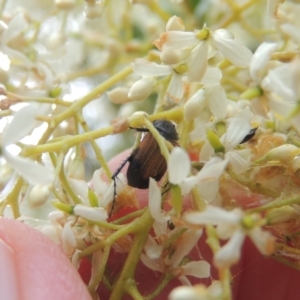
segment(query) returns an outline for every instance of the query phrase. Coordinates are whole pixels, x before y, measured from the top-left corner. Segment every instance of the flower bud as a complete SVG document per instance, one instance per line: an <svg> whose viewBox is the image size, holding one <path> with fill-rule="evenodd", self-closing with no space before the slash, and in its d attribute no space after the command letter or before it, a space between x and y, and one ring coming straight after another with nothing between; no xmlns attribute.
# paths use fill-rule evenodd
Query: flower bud
<svg viewBox="0 0 300 300"><path fill-rule="evenodd" d="M107 95L112 103L119 104L127 103L127 102L131 101L128 96L129 90L127 87L119 87L112 89L113 90L107 92Z"/></svg>
<svg viewBox="0 0 300 300"><path fill-rule="evenodd" d="M185 29L184 23L183 22L181 18L177 16L172 16L168 21L166 25L166 31L184 31Z"/></svg>
<svg viewBox="0 0 300 300"><path fill-rule="evenodd" d="M41 232L47 236L56 244L60 244L60 240L58 235L57 234L57 230L54 226L50 225L48 225L44 226L41 230Z"/></svg>
<svg viewBox="0 0 300 300"><path fill-rule="evenodd" d="M261 158L256 161L256 163L260 163L262 162L271 160L280 161L284 163L290 163L299 153L300 155L300 149L294 145L290 144L285 144L278 147L272 149L268 152Z"/></svg>
<svg viewBox="0 0 300 300"><path fill-rule="evenodd" d="M299 170L300 168L300 156L297 156L297 158L296 156L292 162L291 166L293 171L295 172Z"/></svg>
<svg viewBox="0 0 300 300"><path fill-rule="evenodd" d="M200 89L188 100L184 107L184 116L185 120L190 121L197 117L205 107L206 104L205 93L204 89Z"/></svg>
<svg viewBox="0 0 300 300"><path fill-rule="evenodd" d="M273 225L282 223L287 222L294 218L298 215L294 208L291 206L281 206L283 207L273 209L267 212L266 217L266 218L268 221L268 225Z"/></svg>
<svg viewBox="0 0 300 300"><path fill-rule="evenodd" d="M130 126L134 128L139 128L144 126L144 122L145 118L147 115L147 113L143 111L138 111L134 112L134 113L131 118Z"/></svg>
<svg viewBox="0 0 300 300"><path fill-rule="evenodd" d="M91 207L80 204L79 204L74 207L74 211L75 215L79 216L88 220L97 222L98 221L104 221L106 220L108 216L107 212L104 208L100 207Z"/></svg>
<svg viewBox="0 0 300 300"><path fill-rule="evenodd" d="M76 0L55 0L55 5L60 9L69 10L67 9L72 9L76 4Z"/></svg>
<svg viewBox="0 0 300 300"><path fill-rule="evenodd" d="M64 252L68 255L72 255L76 249L77 243L75 235L71 227L70 223L66 223L63 228L62 233L62 244Z"/></svg>
<svg viewBox="0 0 300 300"><path fill-rule="evenodd" d="M46 202L50 195L51 191L51 185L45 185L39 184L35 186L34 186L30 192L29 194L28 201L30 207L33 208L40 206Z"/></svg>
<svg viewBox="0 0 300 300"><path fill-rule="evenodd" d="M225 150L223 144L221 142L219 137L213 130L207 129L206 132L208 140L211 145L216 153L220 152L224 152Z"/></svg>
<svg viewBox="0 0 300 300"><path fill-rule="evenodd" d="M71 162L69 166L68 175L68 177L75 179L82 180L86 179L85 178L85 170L83 161L81 157L76 156Z"/></svg>
<svg viewBox="0 0 300 300"><path fill-rule="evenodd" d="M155 80L151 78L142 78L133 84L129 91L128 96L131 99L135 101L140 101L146 99L152 92L155 84Z"/></svg>
<svg viewBox="0 0 300 300"><path fill-rule="evenodd" d="M59 210L63 212L66 212L68 214L72 214L73 212L73 206L72 206L68 204L63 203L59 201L52 201L52 205Z"/></svg>
<svg viewBox="0 0 300 300"><path fill-rule="evenodd" d="M66 41L66 37L64 33L60 31L56 32L55 32L49 35L46 41L47 48L50 50L55 50L62 45L64 45Z"/></svg>
<svg viewBox="0 0 300 300"><path fill-rule="evenodd" d="M181 62L181 56L180 56L178 51L170 50L166 51L162 51L160 56L162 63L166 64L167 65L173 65L177 64Z"/></svg>
<svg viewBox="0 0 300 300"><path fill-rule="evenodd" d="M97 18L102 16L104 9L104 4L101 0L100 2L94 3L87 3L86 8L85 6L84 14L87 18L92 19Z"/></svg>
<svg viewBox="0 0 300 300"><path fill-rule="evenodd" d="M164 64L169 65L176 65L180 63L186 59L190 54L190 50L186 50L185 49L178 51L180 50L174 51L176 50L168 50L162 51L160 55L160 59Z"/></svg>
<svg viewBox="0 0 300 300"><path fill-rule="evenodd" d="M57 225L61 223L60 221L64 220L65 216L65 213L62 211L54 211L50 213L49 212L48 218L50 222L54 225Z"/></svg>

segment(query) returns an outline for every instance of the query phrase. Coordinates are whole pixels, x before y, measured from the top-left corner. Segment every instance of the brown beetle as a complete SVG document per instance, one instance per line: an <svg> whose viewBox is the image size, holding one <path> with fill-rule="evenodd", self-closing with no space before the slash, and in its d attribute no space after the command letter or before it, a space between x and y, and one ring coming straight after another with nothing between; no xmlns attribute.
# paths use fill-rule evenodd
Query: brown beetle
<svg viewBox="0 0 300 300"><path fill-rule="evenodd" d="M112 176L114 183L114 198L116 195L116 178L127 162L129 162L129 166L126 174L129 186L141 189L147 189L149 186L149 177L153 178L157 181L159 181L165 173L167 169L167 163L161 152L158 144L148 129L142 128L131 128L141 132L147 132L135 150L131 154L120 166ZM153 122L154 126L161 135L175 146L178 145L178 135L175 127L173 123L167 120L157 120Z"/></svg>

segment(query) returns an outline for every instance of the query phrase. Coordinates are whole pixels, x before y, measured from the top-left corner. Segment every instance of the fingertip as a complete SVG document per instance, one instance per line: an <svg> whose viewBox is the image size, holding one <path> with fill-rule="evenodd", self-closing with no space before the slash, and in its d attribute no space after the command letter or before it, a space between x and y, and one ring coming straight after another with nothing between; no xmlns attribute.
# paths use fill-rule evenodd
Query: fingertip
<svg viewBox="0 0 300 300"><path fill-rule="evenodd" d="M67 256L63 253L61 249L48 238L38 231L18 221L5 218L0 218L0 237L1 243L0 248L7 258L7 264L0 268L0 278L4 280L6 286L14 287L15 292L14 296L18 298L5 297L5 299L92 299L89 294L77 271L71 263ZM11 293L12 289L6 292Z"/></svg>

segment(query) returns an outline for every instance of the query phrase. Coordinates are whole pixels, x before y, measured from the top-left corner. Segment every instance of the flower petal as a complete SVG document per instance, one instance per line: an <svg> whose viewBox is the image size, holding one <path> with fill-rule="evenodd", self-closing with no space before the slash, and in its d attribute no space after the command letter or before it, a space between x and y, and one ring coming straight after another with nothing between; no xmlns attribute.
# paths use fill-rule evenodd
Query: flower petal
<svg viewBox="0 0 300 300"><path fill-rule="evenodd" d="M207 102L205 96L205 91L204 89L200 89L195 93L194 93L192 97L188 100L184 106L184 116L185 120L191 121L192 120L198 116L205 107Z"/></svg>
<svg viewBox="0 0 300 300"><path fill-rule="evenodd" d="M251 154L249 152L249 159L246 159L239 155L239 151L233 151L235 150L231 151L230 151L225 154L225 157L229 160L234 172L237 174L239 174L247 170L251 163L250 158L251 158Z"/></svg>
<svg viewBox="0 0 300 300"><path fill-rule="evenodd" d="M80 180L72 178L68 178L69 183L73 190L81 199L82 200L88 204L87 197L88 199L88 186L86 181L82 180Z"/></svg>
<svg viewBox="0 0 300 300"><path fill-rule="evenodd" d="M184 218L186 221L192 224L206 225L207 224L215 225L228 224L235 224L240 221L241 217L236 213L230 211L226 211L226 210L216 206L208 205L204 211L200 212L191 212L185 213Z"/></svg>
<svg viewBox="0 0 300 300"><path fill-rule="evenodd" d="M193 261L186 264L181 267L183 271L182 274L182 275L186 275L193 276L197 278L206 278L210 276L210 265L208 262L204 261Z"/></svg>
<svg viewBox="0 0 300 300"><path fill-rule="evenodd" d="M36 116L38 115L40 106L34 103L26 106L22 108L14 114L14 117L9 125L8 125L3 133L3 137L2 138L4 146L17 142L22 138L27 135L33 130L36 125Z"/></svg>
<svg viewBox="0 0 300 300"><path fill-rule="evenodd" d="M161 210L161 191L157 184L157 182L152 178L150 178L149 181L149 210L152 217L158 222L165 222L170 218L168 217L163 215L163 214Z"/></svg>
<svg viewBox="0 0 300 300"><path fill-rule="evenodd" d="M171 258L170 263L170 264L173 268L178 266L184 257L190 253L190 252L194 247L198 241L202 234L202 230L193 230L191 229L187 231L177 240L176 245L177 247Z"/></svg>
<svg viewBox="0 0 300 300"><path fill-rule="evenodd" d="M231 39L221 37L217 34L213 34L212 37L213 44L218 48L225 58L226 58L233 64L239 67L248 67L250 64L253 55L251 51L247 48L236 41Z"/></svg>
<svg viewBox="0 0 300 300"><path fill-rule="evenodd" d="M218 159L220 158L214 157L216 158L212 158L208 163L207 162L198 174L196 175L198 179L198 181L206 181L210 179L218 179L223 173L226 167L228 162L226 159L222 160Z"/></svg>
<svg viewBox="0 0 300 300"><path fill-rule="evenodd" d="M14 16L10 21L7 28L3 33L2 38L2 43L6 44L8 43L19 35L23 32L25 31L28 26L28 22L26 21L24 13L20 12Z"/></svg>
<svg viewBox="0 0 300 300"><path fill-rule="evenodd" d="M74 211L75 215L77 215L88 220L98 222L104 221L108 218L108 214L106 210L104 208L100 207L90 207L85 205L79 204L74 207Z"/></svg>
<svg viewBox="0 0 300 300"><path fill-rule="evenodd" d="M169 31L161 36L160 39L160 46L161 44L163 50L180 50L180 49L195 45L200 42L198 40L194 32L174 31Z"/></svg>
<svg viewBox="0 0 300 300"><path fill-rule="evenodd" d="M207 68L207 67L208 45L206 41L201 41L195 48L192 52L191 55L188 65L188 69L187 76L189 81L192 82L200 82L206 72Z"/></svg>
<svg viewBox="0 0 300 300"><path fill-rule="evenodd" d="M218 268L222 268L229 267L238 261L240 257L242 244L245 238L245 233L241 230L236 230L227 243L215 254L214 259L214 263Z"/></svg>
<svg viewBox="0 0 300 300"><path fill-rule="evenodd" d="M191 163L188 155L185 150L179 147L174 147L170 155L168 163L168 172L169 182L175 185L179 185L189 174L191 170Z"/></svg>
<svg viewBox="0 0 300 300"><path fill-rule="evenodd" d="M75 250L76 246L77 248L77 243L75 235L71 227L70 223L66 223L63 228L62 233L62 244L64 252L68 255L72 255Z"/></svg>
<svg viewBox="0 0 300 300"><path fill-rule="evenodd" d="M32 160L18 156L14 156L9 153L8 151L4 151L4 156L8 164L13 167L15 171L31 184L33 185L40 184L48 184L53 182L55 178L55 175L53 171L47 168L43 165Z"/></svg>
<svg viewBox="0 0 300 300"><path fill-rule="evenodd" d="M143 253L142 253L140 257L140 259L145 266L154 271L159 271L157 272L163 273L164 271L164 269L162 265L159 260L150 259L148 256Z"/></svg>
<svg viewBox="0 0 300 300"><path fill-rule="evenodd" d="M249 108L246 108L238 113L231 121L227 129L226 133L222 136L221 141L227 151L230 150L234 149L244 138L249 132L252 128L250 124L250 120L252 116L252 114Z"/></svg>
<svg viewBox="0 0 300 300"><path fill-rule="evenodd" d="M281 30L286 34L299 46L300 44L300 36L299 29L296 28L296 27L289 23L285 23L280 26Z"/></svg>
<svg viewBox="0 0 300 300"><path fill-rule="evenodd" d="M272 234L266 231L264 231L259 227L255 227L257 228L252 229L248 234L253 242L256 246L260 253L264 255L269 255L273 253L275 249L275 245L274 243L276 239L272 235Z"/></svg>
<svg viewBox="0 0 300 300"><path fill-rule="evenodd" d="M208 88L207 91L206 96L209 102L209 107L214 116L220 119L224 119L226 115L226 110L228 102L227 99L226 94L224 90L220 85L210 88Z"/></svg>
<svg viewBox="0 0 300 300"><path fill-rule="evenodd" d="M178 73L173 73L173 75L169 84L167 91L168 96L173 100L173 101L178 102L182 99L183 95L183 88L182 75L176 74Z"/></svg>
<svg viewBox="0 0 300 300"><path fill-rule="evenodd" d="M263 79L262 84L263 89L270 91L276 94L281 97L286 101L295 101L297 97L294 90L293 89L293 80L291 72L292 71L291 66L290 64L283 64L278 67L269 71L268 75Z"/></svg>
<svg viewBox="0 0 300 300"><path fill-rule="evenodd" d="M204 300L211 299L211 298L206 289L204 285L199 285L195 286L180 286L173 289L169 296L169 300Z"/></svg>
<svg viewBox="0 0 300 300"><path fill-rule="evenodd" d="M96 277L99 272L98 270L99 270L102 260L103 256L103 254L102 250L98 250L94 252L92 256L92 262L91 275L89 283L90 283L96 280Z"/></svg>
<svg viewBox="0 0 300 300"><path fill-rule="evenodd" d="M156 63L148 61L144 59L135 59L135 60L131 65L135 73L141 76L149 77L170 75L173 71L173 70L170 66L166 65L160 65Z"/></svg>
<svg viewBox="0 0 300 300"><path fill-rule="evenodd" d="M272 43L264 42L258 47L253 56L251 61L250 68L250 75L253 80L258 84L261 80L262 75L261 72L264 69L272 54L275 50L277 46L277 44L276 43Z"/></svg>
<svg viewBox="0 0 300 300"><path fill-rule="evenodd" d="M207 87L208 86L210 86L219 85L222 78L222 73L220 69L215 67L208 67L201 81L202 84Z"/></svg>

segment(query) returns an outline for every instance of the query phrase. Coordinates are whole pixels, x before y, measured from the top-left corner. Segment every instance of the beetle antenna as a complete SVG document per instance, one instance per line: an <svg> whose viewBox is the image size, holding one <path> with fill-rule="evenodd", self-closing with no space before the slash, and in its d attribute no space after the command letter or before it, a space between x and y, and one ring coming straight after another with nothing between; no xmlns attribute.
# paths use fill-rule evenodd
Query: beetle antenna
<svg viewBox="0 0 300 300"><path fill-rule="evenodd" d="M117 194L117 188L116 179L119 177L117 177L121 171L124 167L127 162L131 159L132 155L131 155L127 157L122 163L111 177L112 181L113 179L114 185L113 200L111 209L109 215L110 218L113 212L116 200Z"/></svg>

